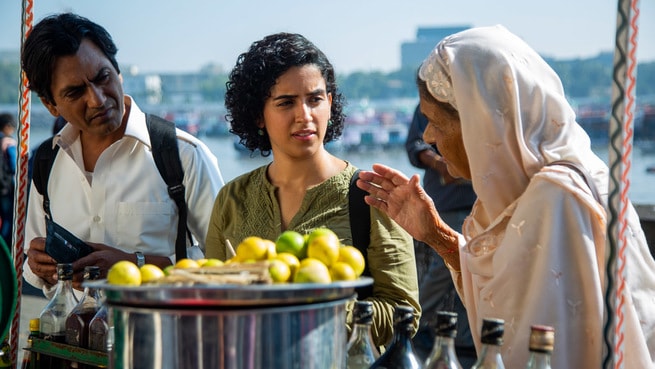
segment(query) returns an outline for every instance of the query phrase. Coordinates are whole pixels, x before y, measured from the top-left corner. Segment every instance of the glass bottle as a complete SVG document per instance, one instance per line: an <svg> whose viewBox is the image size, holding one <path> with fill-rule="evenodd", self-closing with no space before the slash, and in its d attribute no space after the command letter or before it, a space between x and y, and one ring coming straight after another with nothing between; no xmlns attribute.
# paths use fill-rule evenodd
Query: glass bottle
<svg viewBox="0 0 655 369"><path fill-rule="evenodd" d="M72 264L57 264L57 270L58 280L55 293L52 298L44 308L40 315L40 334L42 339L60 343L65 343L66 319L77 303L72 285L73 269ZM64 365L64 361L55 357L42 355L41 360L43 367L52 368L62 368Z"/></svg>
<svg viewBox="0 0 655 369"><path fill-rule="evenodd" d="M529 343L529 348L530 354L526 368L527 369L551 369L550 360L554 345L554 328L542 325L532 325Z"/></svg>
<svg viewBox="0 0 655 369"><path fill-rule="evenodd" d="M89 349L106 352L110 350L112 345L112 329L108 321L108 314L107 305L103 304L91 321L89 327Z"/></svg>
<svg viewBox="0 0 655 369"><path fill-rule="evenodd" d="M3 338L2 343L0 346L0 368L13 368L12 362L11 359L11 348L7 337Z"/></svg>
<svg viewBox="0 0 655 369"><path fill-rule="evenodd" d="M404 369L422 369L421 364L413 349L413 345L411 340L414 320L414 311L413 307L400 305L395 307L394 314L394 332L392 340L386 350L370 367L370 369L381 369L385 368Z"/></svg>
<svg viewBox="0 0 655 369"><path fill-rule="evenodd" d="M32 346L33 338L38 338L40 334L40 318L34 318L29 320L29 327L30 333L27 338L26 344L27 348L23 354L23 358L21 368L24 369L40 368L40 354L34 353L30 350Z"/></svg>
<svg viewBox="0 0 655 369"><path fill-rule="evenodd" d="M368 369L380 355L372 340L371 329L373 317L373 306L372 302L363 300L364 301L356 301L353 310L353 330L350 338L347 344L347 369Z"/></svg>
<svg viewBox="0 0 655 369"><path fill-rule="evenodd" d="M92 319L100 308L101 304L100 297L100 290L96 288L85 286L83 295L80 300L68 316L66 320L66 343L77 347L88 348L89 332L89 324ZM98 280L100 273L100 269L96 266L87 266L84 270L84 282Z"/></svg>
<svg viewBox="0 0 655 369"><path fill-rule="evenodd" d="M501 348L503 342L504 326L504 321L500 319L485 318L483 321L481 333L481 341L482 345L481 354L475 364L470 369L504 369L505 367L502 359Z"/></svg>
<svg viewBox="0 0 655 369"><path fill-rule="evenodd" d="M91 320L100 308L101 304L100 295L100 289L86 285L82 296L80 300L68 316L66 320L66 343L70 345L82 348L88 348L89 344L89 325ZM96 266L86 266L84 270L84 274L83 278L85 282L93 281L98 279L100 275L100 269ZM87 368L88 366L80 364L76 362L70 362L72 368Z"/></svg>
<svg viewBox="0 0 655 369"><path fill-rule="evenodd" d="M463 369L456 355L454 341L456 335L457 321L457 314L453 312L443 311L437 312L435 330L436 336L432 350L425 362L424 369Z"/></svg>

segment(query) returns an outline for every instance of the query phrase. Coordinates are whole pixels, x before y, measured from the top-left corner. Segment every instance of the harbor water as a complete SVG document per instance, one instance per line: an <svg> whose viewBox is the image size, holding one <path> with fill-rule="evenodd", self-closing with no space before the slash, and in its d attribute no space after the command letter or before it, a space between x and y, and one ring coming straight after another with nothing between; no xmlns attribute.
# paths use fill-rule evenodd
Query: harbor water
<svg viewBox="0 0 655 369"><path fill-rule="evenodd" d="M257 153L252 158L249 152L240 151L234 148L234 136L229 134L216 136L201 136L200 138L218 158L219 166L225 182L233 179L239 175L270 162L271 158L263 158ZM335 151L335 155L347 160L360 169L370 169L374 163L381 163L399 170L408 176L417 173L422 175L422 170L411 165L409 161L403 145L395 145L390 147L370 148L360 151ZM629 192L629 198L635 204L655 204L655 192L651 188L655 182L655 173L650 173L646 170L655 166L655 150L642 150L637 146L633 151L631 168L629 176L630 183ZM30 147L35 147L51 133L48 129L39 127L30 131ZM609 159L608 146L596 145L594 149L598 156L607 163Z"/></svg>

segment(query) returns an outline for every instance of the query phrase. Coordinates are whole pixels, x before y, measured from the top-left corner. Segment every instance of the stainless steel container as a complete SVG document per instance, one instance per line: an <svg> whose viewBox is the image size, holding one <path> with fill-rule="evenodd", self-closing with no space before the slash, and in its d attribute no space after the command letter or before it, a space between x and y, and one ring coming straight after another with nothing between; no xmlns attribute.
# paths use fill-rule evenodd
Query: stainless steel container
<svg viewBox="0 0 655 369"><path fill-rule="evenodd" d="M114 330L114 345L109 354L110 368L160 369L175 368L248 369L279 368L320 369L345 368L346 329L345 324L345 304L354 294L355 288L371 284L371 278L362 278L356 281L325 284L313 284L193 286L144 286L136 288L112 286L100 281L96 287L104 288Z"/></svg>

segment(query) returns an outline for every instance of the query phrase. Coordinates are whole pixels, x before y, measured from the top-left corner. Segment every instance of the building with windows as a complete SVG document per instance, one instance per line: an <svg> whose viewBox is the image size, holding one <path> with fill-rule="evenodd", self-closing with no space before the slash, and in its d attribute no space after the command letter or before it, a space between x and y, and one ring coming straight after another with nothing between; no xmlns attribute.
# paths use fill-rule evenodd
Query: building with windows
<svg viewBox="0 0 655 369"><path fill-rule="evenodd" d="M401 45L401 68L418 68L422 62L440 40L447 36L470 28L468 25L459 25L461 26L437 27L419 27L416 36L416 40L412 41L404 42Z"/></svg>

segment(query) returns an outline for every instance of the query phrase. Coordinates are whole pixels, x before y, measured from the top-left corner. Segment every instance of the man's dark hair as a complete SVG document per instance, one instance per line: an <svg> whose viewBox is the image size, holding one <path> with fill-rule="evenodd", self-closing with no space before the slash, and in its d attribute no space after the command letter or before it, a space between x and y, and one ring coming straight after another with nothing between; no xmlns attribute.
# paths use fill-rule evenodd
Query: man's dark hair
<svg viewBox="0 0 655 369"><path fill-rule="evenodd" d="M120 75L120 70L115 57L117 50L111 36L104 28L84 17L71 13L62 13L46 17L36 24L26 39L22 49L21 58L21 65L26 74L30 89L50 103L55 104L51 90L52 74L57 58L74 55L78 50L83 39L88 39L96 45L110 61Z"/></svg>

